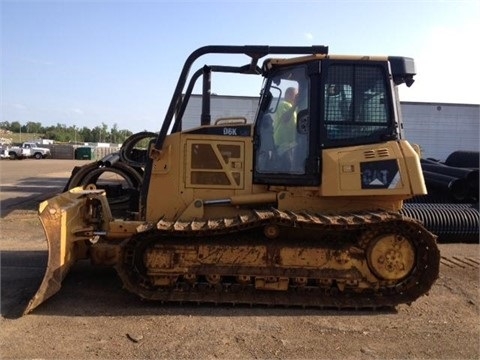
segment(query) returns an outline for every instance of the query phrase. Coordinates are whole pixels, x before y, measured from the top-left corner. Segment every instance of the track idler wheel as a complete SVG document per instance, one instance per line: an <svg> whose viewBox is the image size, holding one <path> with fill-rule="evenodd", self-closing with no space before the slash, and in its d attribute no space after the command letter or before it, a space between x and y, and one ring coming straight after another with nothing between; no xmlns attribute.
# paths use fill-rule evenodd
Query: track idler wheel
<svg viewBox="0 0 480 360"><path fill-rule="evenodd" d="M374 239L367 250L367 259L370 270L378 277L384 280L400 280L408 276L415 266L415 250L411 242L405 237L401 235L387 234L383 234Z"/></svg>

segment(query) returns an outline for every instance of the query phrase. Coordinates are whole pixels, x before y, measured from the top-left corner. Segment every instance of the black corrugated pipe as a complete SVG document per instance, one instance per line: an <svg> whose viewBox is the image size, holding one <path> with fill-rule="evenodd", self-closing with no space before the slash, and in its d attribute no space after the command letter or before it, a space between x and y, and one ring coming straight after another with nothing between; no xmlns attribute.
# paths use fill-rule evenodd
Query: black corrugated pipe
<svg viewBox="0 0 480 360"><path fill-rule="evenodd" d="M450 166L468 168L479 168L479 151L455 151L448 156L445 162L446 165Z"/></svg>
<svg viewBox="0 0 480 360"><path fill-rule="evenodd" d="M479 231L480 217L477 205L467 204L421 204L409 203L404 205L400 213L419 221L430 231L438 236L437 242L463 242L474 243L479 241Z"/></svg>
<svg viewBox="0 0 480 360"><path fill-rule="evenodd" d="M473 201L477 201L479 197L479 170L477 169L460 168L444 165L440 163L433 164L431 161L422 161L422 170L434 173L442 174L461 179L465 179L468 184L468 193L467 198Z"/></svg>
<svg viewBox="0 0 480 360"><path fill-rule="evenodd" d="M467 178L470 173L477 171L477 179L478 177L478 170L474 170L470 169L454 167L449 166L438 163L438 164L427 163L421 162L422 169L428 171L442 174L458 178Z"/></svg>
<svg viewBox="0 0 480 360"><path fill-rule="evenodd" d="M428 190L435 192L437 191L442 192L446 192L450 195L453 200L459 201L463 201L468 197L469 193L469 187L467 182L465 179L461 179L446 175L432 172L428 171L423 171L425 182Z"/></svg>
<svg viewBox="0 0 480 360"><path fill-rule="evenodd" d="M434 203L447 203L452 200L451 199L450 197L443 193L438 193L430 192L426 195L421 195L413 197L410 199L405 200L404 203L413 203L417 204Z"/></svg>

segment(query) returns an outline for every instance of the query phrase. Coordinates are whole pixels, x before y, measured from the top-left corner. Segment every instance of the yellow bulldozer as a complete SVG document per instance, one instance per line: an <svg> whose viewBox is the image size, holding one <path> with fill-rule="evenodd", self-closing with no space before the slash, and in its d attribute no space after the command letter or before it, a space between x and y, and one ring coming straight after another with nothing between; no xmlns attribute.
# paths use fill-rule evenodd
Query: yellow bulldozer
<svg viewBox="0 0 480 360"><path fill-rule="evenodd" d="M366 309L409 304L428 292L438 276L440 256L435 237L417 221L401 214L403 200L426 193L418 148L404 139L397 88L401 84L412 85L415 72L414 59L397 56L363 56L329 55L327 46L205 46L194 51L186 60L161 128L139 157L130 147L126 157L133 161L142 158L133 210L114 213L106 191L95 183L95 178L41 203L39 212L48 243L48 265L42 284L26 308L26 314L60 290L62 281L76 260L89 258L94 265L114 266L126 289L145 299L175 302L270 305ZM244 117L211 119L211 82L213 73L230 73L263 76L263 83L254 122L249 123ZM202 111L197 127L182 130L182 120L196 82L202 77ZM200 57L212 54L246 55L248 63L240 66L205 65L189 76L192 65Z"/></svg>

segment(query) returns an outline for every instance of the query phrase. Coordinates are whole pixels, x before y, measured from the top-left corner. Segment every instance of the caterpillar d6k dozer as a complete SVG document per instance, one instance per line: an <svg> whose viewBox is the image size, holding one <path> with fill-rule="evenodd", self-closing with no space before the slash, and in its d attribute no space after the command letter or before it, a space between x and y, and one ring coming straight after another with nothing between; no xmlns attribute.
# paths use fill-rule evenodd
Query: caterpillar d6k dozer
<svg viewBox="0 0 480 360"><path fill-rule="evenodd" d="M207 46L194 51L185 63L160 131L144 151L141 183L133 210L114 216L106 192L93 183L73 188L41 204L39 211L48 242L48 267L40 288L27 307L27 313L58 291L63 280L75 260L90 258L93 264L114 266L126 289L145 299L173 302L252 304L343 308L375 308L409 304L428 292L438 276L440 256L435 237L418 222L400 214L403 200L426 193L419 157L419 149L404 141L397 87L402 84L412 85L415 72L413 59L404 57L340 56L328 55L328 47ZM259 75L264 79L254 123L243 118L227 118L211 121L211 74L216 72ZM202 113L197 127L182 130L182 120L195 83L202 77ZM244 66L205 65L189 77L190 68L197 59L206 54L243 54L249 58ZM268 55L260 68L257 61Z"/></svg>

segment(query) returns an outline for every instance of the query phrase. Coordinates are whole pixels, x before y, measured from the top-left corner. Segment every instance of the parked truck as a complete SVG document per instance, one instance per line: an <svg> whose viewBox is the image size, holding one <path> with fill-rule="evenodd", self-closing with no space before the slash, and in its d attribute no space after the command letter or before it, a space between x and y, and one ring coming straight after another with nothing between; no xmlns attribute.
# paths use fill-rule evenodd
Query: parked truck
<svg viewBox="0 0 480 360"><path fill-rule="evenodd" d="M28 158L32 157L36 159L43 159L51 156L50 149L41 147L35 142L25 142L20 146L15 146L7 148L4 152L4 156L8 155L9 159L19 159Z"/></svg>
<svg viewBox="0 0 480 360"><path fill-rule="evenodd" d="M6 147L2 147L2 150L0 156L1 159L11 159L9 160L23 159L31 157L31 149L29 148L25 148L17 146L9 147L11 146L4 146Z"/></svg>

